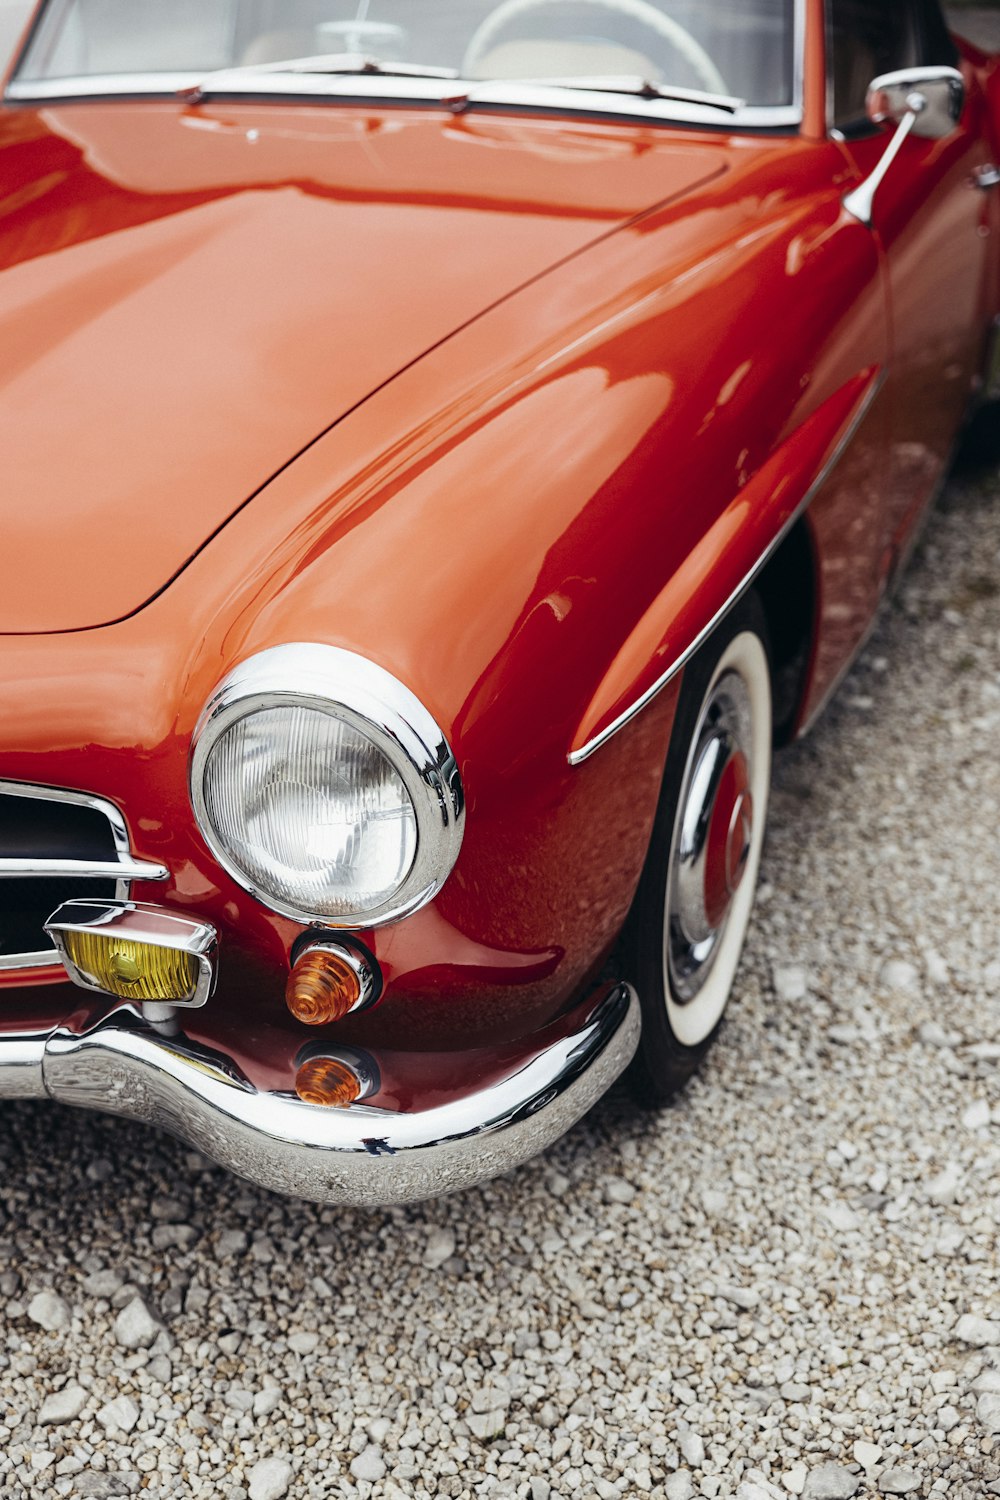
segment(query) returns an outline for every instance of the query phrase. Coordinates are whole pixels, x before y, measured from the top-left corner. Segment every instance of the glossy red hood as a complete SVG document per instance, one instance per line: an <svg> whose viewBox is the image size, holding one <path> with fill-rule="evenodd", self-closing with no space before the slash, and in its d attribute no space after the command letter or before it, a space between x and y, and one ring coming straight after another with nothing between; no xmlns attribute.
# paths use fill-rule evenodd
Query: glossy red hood
<svg viewBox="0 0 1000 1500"><path fill-rule="evenodd" d="M326 429L405 367L478 314L653 204L678 196L723 169L723 152L640 127L343 107L225 105L194 110L169 103L111 103L0 112L0 443L4 474L0 503L0 632L29 633L87 628L127 616L159 592L232 513Z"/></svg>

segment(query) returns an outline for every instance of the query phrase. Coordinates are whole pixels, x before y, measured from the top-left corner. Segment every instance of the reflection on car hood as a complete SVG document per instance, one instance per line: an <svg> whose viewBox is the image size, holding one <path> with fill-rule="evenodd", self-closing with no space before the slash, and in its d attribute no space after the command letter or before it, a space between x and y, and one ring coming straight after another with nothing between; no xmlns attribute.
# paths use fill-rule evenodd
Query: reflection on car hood
<svg viewBox="0 0 1000 1500"><path fill-rule="evenodd" d="M240 506L318 435L415 359L490 306L643 210L686 191L723 169L724 157L709 141L691 145L649 128L383 109L231 104L194 110L169 103L116 102L6 112L0 123L0 426L5 473L0 504L0 631L21 633L86 628L126 616L154 596Z"/></svg>

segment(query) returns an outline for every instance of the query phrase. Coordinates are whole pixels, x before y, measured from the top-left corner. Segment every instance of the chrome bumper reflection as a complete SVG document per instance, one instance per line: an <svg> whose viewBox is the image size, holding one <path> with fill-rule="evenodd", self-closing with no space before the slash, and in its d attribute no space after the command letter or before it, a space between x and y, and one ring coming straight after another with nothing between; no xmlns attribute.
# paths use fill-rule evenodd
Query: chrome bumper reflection
<svg viewBox="0 0 1000 1500"><path fill-rule="evenodd" d="M537 1053L507 1077L452 1101L423 1111L399 1112L360 1103L338 1110L303 1103L293 1093L258 1091L228 1055L182 1036L163 1036L129 1005L78 1031L62 1027L43 1037L30 1032L0 1035L0 1097L35 1097L116 1114L164 1128L230 1170L268 1189L318 1201L358 1205L385 1205L448 1193L503 1173L539 1153L584 1114L626 1067L637 1047L640 1021L637 997L629 985L617 985L589 1013L578 1029Z"/></svg>

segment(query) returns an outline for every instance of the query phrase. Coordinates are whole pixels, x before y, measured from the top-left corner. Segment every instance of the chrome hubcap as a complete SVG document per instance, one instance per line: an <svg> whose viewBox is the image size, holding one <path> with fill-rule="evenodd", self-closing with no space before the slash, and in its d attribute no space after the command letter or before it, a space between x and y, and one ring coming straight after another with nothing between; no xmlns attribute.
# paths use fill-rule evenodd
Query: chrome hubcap
<svg viewBox="0 0 1000 1500"><path fill-rule="evenodd" d="M752 710L748 691L738 672L728 672L717 681L702 711L682 787L667 889L668 945L667 960L672 989L676 1003L687 1004L695 999L711 971L734 898L745 875L753 840L754 802L751 794Z"/></svg>

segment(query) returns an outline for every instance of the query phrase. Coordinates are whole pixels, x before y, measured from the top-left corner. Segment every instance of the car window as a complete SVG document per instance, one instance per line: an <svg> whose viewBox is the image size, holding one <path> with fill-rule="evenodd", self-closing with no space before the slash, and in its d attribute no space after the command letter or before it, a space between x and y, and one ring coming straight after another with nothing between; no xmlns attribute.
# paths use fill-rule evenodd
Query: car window
<svg viewBox="0 0 1000 1500"><path fill-rule="evenodd" d="M867 126L865 105L868 86L880 74L923 64L954 64L955 53L937 0L828 0L828 48L832 122L841 130Z"/></svg>
<svg viewBox="0 0 1000 1500"><path fill-rule="evenodd" d="M50 0L19 70L19 79L214 69L332 53L362 53L383 62L445 68L475 79L640 76L660 85L724 92L759 107L793 103L793 0L627 0Z"/></svg>

